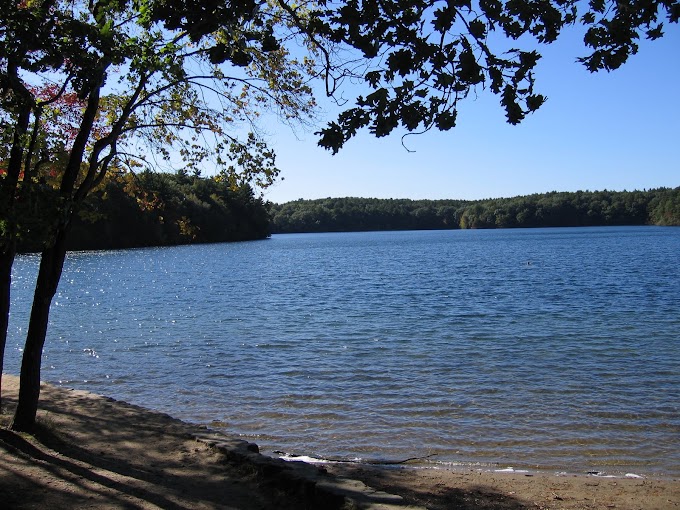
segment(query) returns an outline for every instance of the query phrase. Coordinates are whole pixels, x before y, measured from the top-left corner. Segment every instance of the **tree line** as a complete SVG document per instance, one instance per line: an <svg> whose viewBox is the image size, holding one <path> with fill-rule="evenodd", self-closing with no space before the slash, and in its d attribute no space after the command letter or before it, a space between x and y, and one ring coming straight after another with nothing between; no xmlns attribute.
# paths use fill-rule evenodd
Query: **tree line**
<svg viewBox="0 0 680 510"><path fill-rule="evenodd" d="M331 198L316 200L300 200L283 204L273 204L256 197L251 185L242 185L235 188L219 176L208 178L182 171L170 173L144 171L140 173L112 174L97 192L91 194L75 217L66 243L69 250L123 249L127 248L264 239L272 233L402 230L467 229L634 225L680 225L680 187L628 192L599 191L595 192L558 192L478 201L353 198ZM20 252L39 251L41 235L21 239ZM32 222L27 212L25 219Z"/></svg>
<svg viewBox="0 0 680 510"><path fill-rule="evenodd" d="M627 192L601 191L553 192L533 195L475 201L453 200L428 200L349 198L330 198L314 200L299 200L271 206L271 231L275 233L402 230L554 227L581 226L654 225L680 225L680 187Z"/></svg>
<svg viewBox="0 0 680 510"><path fill-rule="evenodd" d="M263 239L269 236L269 219L266 204L261 198L255 197L252 187L247 184L235 187L219 177L205 178L182 171L175 173L159 173L147 171L140 173L113 174L98 191L90 194L75 217L65 244L69 250L113 249L198 243L223 242ZM24 252L41 250L42 234L21 238L19 249Z"/></svg>
<svg viewBox="0 0 680 510"><path fill-rule="evenodd" d="M316 95L323 92L341 106L339 113L316 132L319 146L336 153L362 130L380 138L398 130L417 134L432 129L447 131L457 126L459 103L485 89L495 95L510 124L518 124L546 101L538 89L535 73L542 47L555 41L566 26L582 27L584 55L577 59L591 72L616 70L638 51L639 39L660 39L669 25L680 21L679 0L600 0L492 1L394 0L389 2L254 0L48 0L34 1L0 0L0 355L2 367L10 308L12 268L21 239L40 239L40 262L22 358L19 398L11 428L16 431L33 430L39 397L42 354L49 323L50 307L60 281L71 231L90 197L116 170L161 169L179 164L190 171L216 168L232 187L251 184L264 189L278 177L274 151L267 145L260 115L270 111L286 124L311 126L317 122ZM32 226L25 223L27 206L43 213ZM182 217L174 222L182 236L192 236L192 225L182 224Z"/></svg>

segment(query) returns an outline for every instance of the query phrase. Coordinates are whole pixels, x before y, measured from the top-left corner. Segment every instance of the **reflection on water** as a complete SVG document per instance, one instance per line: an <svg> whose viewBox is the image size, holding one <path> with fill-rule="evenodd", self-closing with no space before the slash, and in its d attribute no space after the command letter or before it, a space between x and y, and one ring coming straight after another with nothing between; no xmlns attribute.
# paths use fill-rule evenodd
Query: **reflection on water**
<svg viewBox="0 0 680 510"><path fill-rule="evenodd" d="M259 443L262 448L329 457L398 459L435 454L427 462L506 465L566 470L680 474L680 396L680 229L653 227L285 235L262 242L70 254L55 303L44 358L44 380L95 391L238 434ZM16 261L7 371L17 373L37 259L28 255Z"/></svg>

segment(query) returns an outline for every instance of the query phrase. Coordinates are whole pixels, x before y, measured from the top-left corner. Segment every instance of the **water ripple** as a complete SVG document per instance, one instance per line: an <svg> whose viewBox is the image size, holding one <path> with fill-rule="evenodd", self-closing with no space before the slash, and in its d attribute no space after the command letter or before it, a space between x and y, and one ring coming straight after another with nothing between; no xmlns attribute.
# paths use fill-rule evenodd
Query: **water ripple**
<svg viewBox="0 0 680 510"><path fill-rule="evenodd" d="M45 351L43 377L51 382L96 391L257 441L263 449L342 458L403 458L436 454L430 461L448 465L514 465L578 471L601 469L680 475L680 396L680 230L667 228L609 228L297 235L277 236L262 242L70 254L55 302ZM38 258L26 255L17 259L13 279L13 302L6 369L17 374Z"/></svg>

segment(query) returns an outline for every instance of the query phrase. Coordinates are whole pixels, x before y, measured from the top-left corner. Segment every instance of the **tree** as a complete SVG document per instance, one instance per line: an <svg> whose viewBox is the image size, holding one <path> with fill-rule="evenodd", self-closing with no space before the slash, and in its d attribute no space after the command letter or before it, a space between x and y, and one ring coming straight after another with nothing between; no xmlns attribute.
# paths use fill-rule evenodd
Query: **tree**
<svg viewBox="0 0 680 510"><path fill-rule="evenodd" d="M120 174L113 172L107 177L98 190L86 199L73 219L67 243L67 250L122 249L134 247L239 241L267 238L270 234L267 204L247 184L236 189L227 182L215 177L188 176L185 172L171 173L145 171L139 174L129 173ZM30 240L19 240L19 251L35 251L41 248L32 245Z"/></svg>
<svg viewBox="0 0 680 510"><path fill-rule="evenodd" d="M536 45L555 42L565 25L582 25L585 29L584 44L590 53L578 59L592 72L617 69L638 51L638 40L643 37L653 40L663 36L664 22L677 23L680 16L680 3L676 0L453 0L419 0L373 1L347 0L339 7L329 3L312 22L315 40L326 39L343 43L361 52L361 60L352 60L349 66L327 65L326 81L331 92L344 79L350 78L361 83L367 91L321 131L319 144L335 153L360 129L366 128L377 137L386 136L399 127L408 133L426 131L430 129L448 130L456 126L458 103L480 89L487 89L498 96L509 123L517 124L543 104L546 98L536 91L534 69L540 58ZM330 51L324 56L330 61Z"/></svg>
<svg viewBox="0 0 680 510"><path fill-rule="evenodd" d="M429 200L346 198L303 200L271 206L272 232L279 233L339 231L434 229L562 227L632 225L680 225L679 203L680 189L662 189L639 192L554 192L509 198L474 201L446 200Z"/></svg>
<svg viewBox="0 0 680 510"><path fill-rule="evenodd" d="M39 393L40 357L46 334L49 306L59 280L65 254L65 242L73 214L111 168L156 167L180 158L188 171L199 170L209 159L229 182L268 186L278 174L273 154L255 128L259 110L270 108L287 121L305 121L315 107L306 76L322 78L327 96L337 97L345 82L358 83L363 90L332 122L318 132L321 146L336 152L364 127L376 136L386 136L399 127L409 133L432 129L448 130L456 126L458 102L483 87L498 95L509 122L515 124L546 101L535 89L534 69L540 57L533 42L526 50L504 45L507 40L519 46L520 38L550 44L565 25L580 23L587 27L584 42L592 52L581 60L591 71L616 69L637 51L636 40L643 35L653 40L663 35L663 21L677 23L680 12L678 0L579 1L575 0L427 0L316 2L241 0L0 0L0 80L3 130L1 154L7 166L2 181L2 252L0 261L0 313L5 321L9 304L9 278L20 227L16 214L25 189L51 198L37 216L44 222L43 251L22 364L20 400L12 427L26 430L33 426ZM284 44L297 42L313 59L293 60ZM56 132L46 120L50 111L72 128ZM41 174L48 166L57 173L52 187L41 181ZM60 108L70 96L72 109L66 116ZM55 86L44 98L35 90L48 90L47 84ZM238 125L249 127L250 134L239 132Z"/></svg>
<svg viewBox="0 0 680 510"><path fill-rule="evenodd" d="M0 160L4 162L0 190L0 372L3 366L10 302L11 270L16 252L17 222L16 203L21 200L22 182L25 178L24 165L25 157L34 158L36 138L28 136L32 112L38 105L21 77L22 72L56 65L61 59L59 47L50 31L50 25L48 13L49 5L35 6L35 12L29 13L14 2L3 0L0 4L4 18L0 30L1 38L0 61L2 68L0 75L0 99L1 103L0 123L2 128L0 136Z"/></svg>
<svg viewBox="0 0 680 510"><path fill-rule="evenodd" d="M41 259L22 362L19 402L11 428L30 431L34 423L39 393L41 355L46 336L50 305L60 278L66 251L66 239L74 214L111 168L155 167L179 157L188 169L198 169L208 159L234 187L251 182L264 187L278 175L273 154L255 128L258 113L269 108L290 122L303 122L312 113L314 102L304 78L307 64L292 59L273 35L275 9L249 2L189 2L178 4L110 0L97 2L3 2L4 21L0 57L3 67L2 96L10 98L2 113L13 136L5 148L8 154L6 175L3 181L3 203L6 208L3 245L7 259L13 258L21 223L15 218L22 189L41 189L57 198L37 215L45 223ZM14 39L30 38L28 32L43 22L46 37L24 52L12 46ZM42 173L47 164L57 174L51 187ZM11 262L7 262L2 283L8 297ZM239 125L250 129L239 137Z"/></svg>

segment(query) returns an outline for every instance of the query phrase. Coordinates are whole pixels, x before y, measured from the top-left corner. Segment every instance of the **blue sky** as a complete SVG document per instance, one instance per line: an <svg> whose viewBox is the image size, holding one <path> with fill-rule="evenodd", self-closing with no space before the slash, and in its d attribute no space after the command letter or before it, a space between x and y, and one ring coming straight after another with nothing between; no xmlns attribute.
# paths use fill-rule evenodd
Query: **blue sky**
<svg viewBox="0 0 680 510"><path fill-rule="evenodd" d="M457 127L447 133L432 132L407 138L408 153L402 146L400 133L378 140L366 132L351 140L335 157L317 146L314 132L292 132L284 126L269 129L283 179L264 192L265 199L279 203L292 200L350 196L359 197L427 199L476 199L502 197L554 191L643 189L680 186L680 26L671 25L663 39L652 42L643 41L638 54L617 71L592 75L574 60L586 53L578 35L573 31L554 44L539 50L543 55L537 73L537 91L548 96L548 103L517 126L507 125L496 97L485 93L465 101L460 109Z"/></svg>

